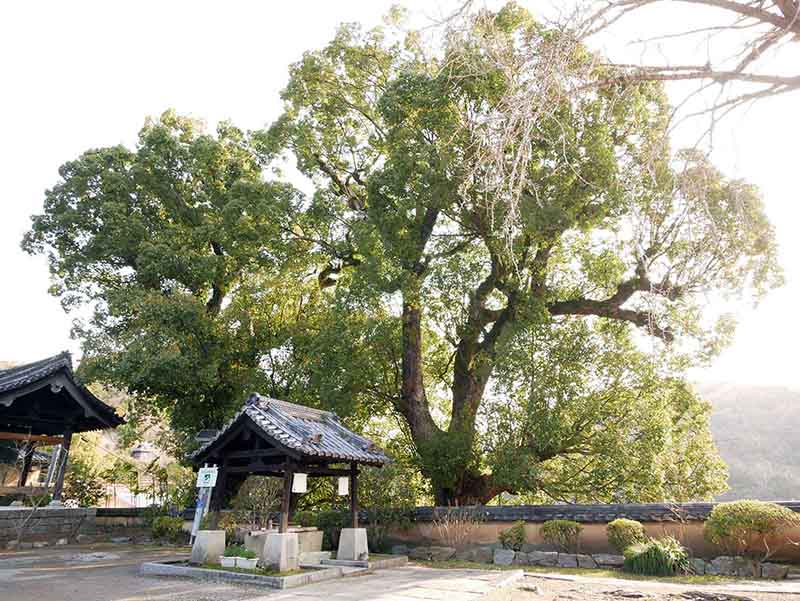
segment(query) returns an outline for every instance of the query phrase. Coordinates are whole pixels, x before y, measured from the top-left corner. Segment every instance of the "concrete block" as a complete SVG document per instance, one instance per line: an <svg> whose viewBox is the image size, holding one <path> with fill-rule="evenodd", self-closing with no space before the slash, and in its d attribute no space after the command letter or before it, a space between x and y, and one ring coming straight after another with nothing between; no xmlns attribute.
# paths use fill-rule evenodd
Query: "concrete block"
<svg viewBox="0 0 800 601"><path fill-rule="evenodd" d="M206 563L218 563L225 550L225 530L199 530L196 537L192 548L191 563L200 565Z"/></svg>
<svg viewBox="0 0 800 601"><path fill-rule="evenodd" d="M337 559L350 560L368 560L369 554L367 536L367 532L365 528L343 528L340 535L338 551L337 552Z"/></svg>
<svg viewBox="0 0 800 601"><path fill-rule="evenodd" d="M508 566L512 565L515 555L514 551L510 549L494 549L493 562L495 565L499 565Z"/></svg>
<svg viewBox="0 0 800 601"><path fill-rule="evenodd" d="M267 535L261 558L261 564L266 567L271 567L281 572L296 570L299 566L299 546L297 533L288 532L286 533L271 533Z"/></svg>
<svg viewBox="0 0 800 601"><path fill-rule="evenodd" d="M577 556L574 554L558 553L558 566L563 567L578 567L578 563Z"/></svg>

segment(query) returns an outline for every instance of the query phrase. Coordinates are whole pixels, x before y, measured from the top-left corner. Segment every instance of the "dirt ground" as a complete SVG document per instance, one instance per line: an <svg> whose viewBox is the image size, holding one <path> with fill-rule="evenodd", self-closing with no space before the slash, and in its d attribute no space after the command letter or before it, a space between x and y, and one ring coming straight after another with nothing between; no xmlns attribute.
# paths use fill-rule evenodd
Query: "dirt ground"
<svg viewBox="0 0 800 601"><path fill-rule="evenodd" d="M762 582L738 580L710 585L697 585L672 583L657 581L637 581L605 578L548 576L532 574L527 574L511 601L700 601L776 601L783 600L800 601L800 585L786 581L768 581Z"/></svg>

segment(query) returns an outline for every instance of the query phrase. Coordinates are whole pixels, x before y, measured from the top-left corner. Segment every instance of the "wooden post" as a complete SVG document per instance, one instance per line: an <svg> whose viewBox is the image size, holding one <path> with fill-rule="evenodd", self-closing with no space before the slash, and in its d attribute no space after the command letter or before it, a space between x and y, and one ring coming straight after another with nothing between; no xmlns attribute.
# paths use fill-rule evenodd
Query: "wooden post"
<svg viewBox="0 0 800 601"><path fill-rule="evenodd" d="M62 494L64 479L68 461L72 435L71 429L69 427L65 430L61 453L59 455L59 461L58 470L56 474L56 479L53 492L53 502L60 502Z"/></svg>
<svg viewBox="0 0 800 601"><path fill-rule="evenodd" d="M227 489L227 480L226 465L224 462L219 468L216 484L211 493L210 506L211 511L219 511L223 509L225 501Z"/></svg>
<svg viewBox="0 0 800 601"><path fill-rule="evenodd" d="M352 528L358 528L358 494L357 490L358 478L358 468L356 463L351 463L350 476L350 506L352 522Z"/></svg>
<svg viewBox="0 0 800 601"><path fill-rule="evenodd" d="M26 484L30 470L35 447L35 442L26 442L23 447L23 459L18 481L18 487L24 487Z"/></svg>
<svg viewBox="0 0 800 601"><path fill-rule="evenodd" d="M293 471L293 466L287 463L284 472L284 485L279 532L284 533L288 532L290 507L292 483L294 470Z"/></svg>

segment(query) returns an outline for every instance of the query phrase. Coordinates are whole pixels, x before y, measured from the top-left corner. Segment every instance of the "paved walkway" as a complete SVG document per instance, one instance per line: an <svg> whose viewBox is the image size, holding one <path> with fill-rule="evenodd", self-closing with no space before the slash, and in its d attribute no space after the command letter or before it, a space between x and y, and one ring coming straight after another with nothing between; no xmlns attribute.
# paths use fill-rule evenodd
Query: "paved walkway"
<svg viewBox="0 0 800 601"><path fill-rule="evenodd" d="M37 550L37 552L0 555L0 599L17 601L257 601L261 599L276 601L295 599L303 601L476 601L492 589L497 580L509 576L505 572L472 570L442 570L413 566L379 571L375 573L323 582L285 591L245 586L172 578L144 577L137 574L141 562L175 557L174 550L115 546Z"/></svg>

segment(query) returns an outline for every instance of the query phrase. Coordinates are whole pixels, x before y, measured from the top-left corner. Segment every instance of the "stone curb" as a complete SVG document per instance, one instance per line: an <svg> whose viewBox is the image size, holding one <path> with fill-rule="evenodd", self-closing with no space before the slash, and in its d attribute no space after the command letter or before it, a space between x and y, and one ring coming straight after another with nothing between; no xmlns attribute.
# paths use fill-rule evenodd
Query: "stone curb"
<svg viewBox="0 0 800 601"><path fill-rule="evenodd" d="M140 565L140 574L147 576L175 576L217 581L251 584L261 584L268 587L278 589L293 588L307 584L339 578L344 575L344 570L340 567L330 567L303 574L298 574L286 576L268 576L192 567L184 565L178 565L178 562L146 562Z"/></svg>

